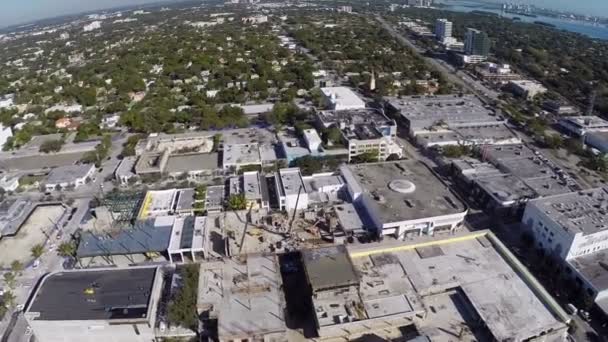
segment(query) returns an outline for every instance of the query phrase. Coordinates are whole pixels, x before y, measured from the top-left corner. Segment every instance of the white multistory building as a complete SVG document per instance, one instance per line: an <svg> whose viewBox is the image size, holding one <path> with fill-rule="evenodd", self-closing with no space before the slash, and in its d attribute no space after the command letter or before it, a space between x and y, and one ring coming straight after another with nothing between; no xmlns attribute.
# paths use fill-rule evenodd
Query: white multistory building
<svg viewBox="0 0 608 342"><path fill-rule="evenodd" d="M366 229L372 234L380 236L392 236L398 239L402 239L422 235L433 235L440 232L452 232L461 226L468 209L465 204L452 193L447 186L440 181L426 165L415 161L390 162L342 165L339 170L345 180L348 195L362 217L368 218L371 223Z"/></svg>
<svg viewBox="0 0 608 342"><path fill-rule="evenodd" d="M438 19L436 20L435 29L435 33L437 40L443 42L448 38L452 38L452 33L453 23L449 21L446 19Z"/></svg>
<svg viewBox="0 0 608 342"><path fill-rule="evenodd" d="M365 109L365 102L356 94L350 89L346 87L328 87L324 88L321 88L321 91L326 109L337 110L346 110Z"/></svg>
<svg viewBox="0 0 608 342"><path fill-rule="evenodd" d="M530 228L538 247L543 249L562 260L567 260L585 255L608 248L608 188L598 188L548 197L530 201L527 205L522 220L525 225Z"/></svg>

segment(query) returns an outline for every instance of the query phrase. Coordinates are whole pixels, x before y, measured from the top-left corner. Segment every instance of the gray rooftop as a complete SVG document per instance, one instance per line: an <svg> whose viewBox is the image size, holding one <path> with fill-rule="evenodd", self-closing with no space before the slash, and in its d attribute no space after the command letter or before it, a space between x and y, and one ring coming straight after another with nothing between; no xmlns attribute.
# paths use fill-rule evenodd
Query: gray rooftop
<svg viewBox="0 0 608 342"><path fill-rule="evenodd" d="M0 169L7 170L41 170L44 168L49 168L67 166L73 165L81 159L83 158L84 152L79 152L77 153L68 153L49 155L40 154L33 156L19 156L12 158L8 158L0 160Z"/></svg>
<svg viewBox="0 0 608 342"><path fill-rule="evenodd" d="M334 207L334 211L343 230L348 232L353 231L363 231L364 227L363 223L360 217L353 204L349 203L343 203L345 204L335 205Z"/></svg>
<svg viewBox="0 0 608 342"><path fill-rule="evenodd" d="M519 275L526 270L521 266L514 267L506 258L515 258L489 233L464 234L457 239L432 240L424 241L420 244L404 243L350 246L349 250L356 270L361 275L360 297L368 318L374 318L376 311L394 312L392 304L402 300L401 309L427 310L427 318L416 324L420 330L438 337L442 335L448 340L462 332L462 327L468 324L471 329L479 325L480 319L488 330L480 329L475 335L475 340L521 341L555 330L561 330L563 335L568 327L558 318L567 316L555 302L547 302L536 294L543 290Z"/></svg>
<svg viewBox="0 0 608 342"><path fill-rule="evenodd" d="M38 205L38 203L27 200L4 200L0 205L0 238L4 236L12 236L16 235L21 227Z"/></svg>
<svg viewBox="0 0 608 342"><path fill-rule="evenodd" d="M218 210L222 209L225 197L225 188L222 184L218 186L211 186L207 187L206 198L206 203L205 207L209 210Z"/></svg>
<svg viewBox="0 0 608 342"><path fill-rule="evenodd" d="M83 178L90 172L91 168L94 168L94 165L90 164L82 164L76 165L62 166L52 169L47 177L46 182L48 184L57 184L74 182L77 179Z"/></svg>
<svg viewBox="0 0 608 342"><path fill-rule="evenodd" d="M597 116L571 116L565 117L560 119L560 120L568 123L581 129L591 129L589 130L597 129L601 129L605 130L608 129L608 121L604 120L604 119Z"/></svg>
<svg viewBox="0 0 608 342"><path fill-rule="evenodd" d="M219 157L217 153L190 153L186 154L175 154L169 156L165 170L168 174L177 173L183 173L210 170L216 170L219 166Z"/></svg>
<svg viewBox="0 0 608 342"><path fill-rule="evenodd" d="M573 234L581 233L585 235L596 233L600 231L604 231L608 229L608 188L596 188L577 192L573 192L539 199L531 201L529 205L533 205L541 212L548 216L568 233Z"/></svg>
<svg viewBox="0 0 608 342"><path fill-rule="evenodd" d="M157 269L153 268L134 268L119 270L94 270L52 273L45 278L34 295L31 306L27 309L27 313L40 313L36 320L58 321L71 320L109 320L122 319L137 320L146 319L153 284Z"/></svg>
<svg viewBox="0 0 608 342"><path fill-rule="evenodd" d="M590 282L594 288L600 291L608 289L608 251L604 250L601 250L596 252L568 260L568 263L577 270L577 272L584 276L586 280Z"/></svg>
<svg viewBox="0 0 608 342"><path fill-rule="evenodd" d="M197 306L199 313L210 311L210 316L218 318L218 335L221 340L245 339L254 336L262 336L266 334L285 332L284 307L281 286L281 277L276 263L275 256L249 255L245 263L234 259L223 259L222 261L202 263L199 275L199 289Z"/></svg>
<svg viewBox="0 0 608 342"><path fill-rule="evenodd" d="M318 118L324 126L328 127L332 125L338 125L341 123L345 125L370 124L377 126L395 125L394 121L388 118L377 109L367 108L366 109L348 110L338 110L340 111L330 110L318 111L316 114Z"/></svg>
<svg viewBox="0 0 608 342"><path fill-rule="evenodd" d="M301 173L299 168L291 168L287 169L281 169L279 172L282 189L286 195L291 195L300 193L300 188L302 188L302 193L306 192L305 191L305 185L303 181Z"/></svg>
<svg viewBox="0 0 608 342"><path fill-rule="evenodd" d="M417 161L399 161L397 162L389 162L353 165L344 165L340 167L342 174L348 182L355 182L362 190L362 196L368 197L375 213L384 224L388 223L433 217L466 212L466 207L449 189L445 184L440 181L426 165ZM397 192L396 188L405 190Z"/></svg>
<svg viewBox="0 0 608 342"><path fill-rule="evenodd" d="M482 160L488 160L489 164L472 159L455 160L452 164L459 168L468 180L476 183L489 194L500 202L510 202L571 192L575 182L563 172L559 172L551 162L542 155L521 144L513 144L515 145L485 146L480 151Z"/></svg>
<svg viewBox="0 0 608 342"><path fill-rule="evenodd" d="M123 158L116 170L115 172L115 176L120 177L130 177L135 175L135 173L134 168L137 161L137 157L133 156L129 156L124 158Z"/></svg>
<svg viewBox="0 0 608 342"><path fill-rule="evenodd" d="M262 194L260 178L260 174L257 172L245 172L243 175L243 188L246 200L256 200L262 198Z"/></svg>
<svg viewBox="0 0 608 342"><path fill-rule="evenodd" d="M303 262L309 282L314 292L318 291L347 286L358 286L359 279L350 259L350 257L344 245L326 247L304 250L300 253L302 253Z"/></svg>
<svg viewBox="0 0 608 342"><path fill-rule="evenodd" d="M223 156L223 160L222 164L224 167L236 165L244 165L261 164L261 159L260 148L257 143L251 143L249 144L228 144L224 145Z"/></svg>
<svg viewBox="0 0 608 342"><path fill-rule="evenodd" d="M490 115L491 111L485 108L477 98L473 96L443 95L437 96L411 96L399 98L390 98L387 103L395 110L401 113L402 117L409 121L410 125L410 129L414 131L427 129L441 122L446 124L451 128L462 126L489 125L501 121L495 117Z"/></svg>

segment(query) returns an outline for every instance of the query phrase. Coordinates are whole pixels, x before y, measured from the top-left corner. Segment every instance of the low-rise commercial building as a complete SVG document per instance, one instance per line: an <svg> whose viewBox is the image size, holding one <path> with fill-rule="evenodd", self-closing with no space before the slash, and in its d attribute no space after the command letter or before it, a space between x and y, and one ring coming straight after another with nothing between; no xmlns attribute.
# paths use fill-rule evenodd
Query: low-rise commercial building
<svg viewBox="0 0 608 342"><path fill-rule="evenodd" d="M473 200L486 210L497 214L518 216L522 214L526 202L531 199L566 193L578 188L577 183L566 173L556 168L547 158L523 145L504 145L500 146L485 146L480 149L481 160L469 158L452 161L452 173L457 185Z"/></svg>
<svg viewBox="0 0 608 342"><path fill-rule="evenodd" d="M507 64L483 63L483 64L475 68L475 72L479 77L485 81L502 83L507 82L513 80L520 80L522 76L512 71L511 67Z"/></svg>
<svg viewBox="0 0 608 342"><path fill-rule="evenodd" d="M318 152L322 146L322 140L318 133L315 129L307 129L303 131L303 133L304 139L311 153L314 154Z"/></svg>
<svg viewBox="0 0 608 342"><path fill-rule="evenodd" d="M177 214L192 214L194 209L194 189L190 188L186 188L184 189L149 190L146 194L137 216L141 220L154 217Z"/></svg>
<svg viewBox="0 0 608 342"><path fill-rule="evenodd" d="M114 173L115 179L122 185L127 185L131 179L137 176L135 172L135 166L137 162L137 157L133 156L124 157L121 161Z"/></svg>
<svg viewBox="0 0 608 342"><path fill-rule="evenodd" d="M582 137L592 132L608 132L608 121L596 116L569 116L560 119L559 124L563 129L576 136Z"/></svg>
<svg viewBox="0 0 608 342"><path fill-rule="evenodd" d="M436 176L428 167L420 162L410 161L391 162L351 165L344 165L340 166L340 172L346 181L348 194L364 220L367 220L367 225L370 234L380 236L390 235L402 240L410 236L427 235L433 235L439 232L453 232L461 225L468 210L465 204L443 183Z"/></svg>
<svg viewBox="0 0 608 342"><path fill-rule="evenodd" d="M344 87L328 87L324 88L321 88L321 93L323 97L324 104L327 109L334 110L349 110L364 109L366 105L364 101L355 93L351 89Z"/></svg>
<svg viewBox="0 0 608 342"><path fill-rule="evenodd" d="M534 200L528 203L522 221L530 230L534 237L536 246L545 250L547 254L561 262L566 275L570 277L575 285L571 290L580 290L583 296L590 298L604 314L608 316L608 271L605 266L608 262L608 255L606 251L608 247L608 188L597 188Z"/></svg>
<svg viewBox="0 0 608 342"><path fill-rule="evenodd" d="M543 103L543 108L550 112L551 112L558 115L574 115L579 112L579 110L573 106L565 104L560 101L552 100L548 100L544 102Z"/></svg>
<svg viewBox="0 0 608 342"><path fill-rule="evenodd" d="M45 182L45 188L47 191L51 191L59 189L64 189L70 187L76 188L85 184L93 175L95 171L95 165L91 164L82 164L76 165L63 166L52 169L48 175Z"/></svg>
<svg viewBox="0 0 608 342"><path fill-rule="evenodd" d="M543 86L540 82L532 80L511 80L509 83L509 88L515 95L523 97L529 100L533 99L536 96L547 92L547 88Z"/></svg>
<svg viewBox="0 0 608 342"><path fill-rule="evenodd" d="M159 297L161 292L162 276L156 267L136 267L127 269L101 269L57 272L45 275L39 284L32 292L28 307L24 311L24 315L38 341L46 342L81 341L86 342L101 341L124 342L149 342L155 339L154 330Z"/></svg>
<svg viewBox="0 0 608 342"><path fill-rule="evenodd" d="M280 210L292 211L293 210L305 210L308 206L308 197L302 175L299 168L280 169L275 178Z"/></svg>
<svg viewBox="0 0 608 342"><path fill-rule="evenodd" d="M505 341L540 341L565 339L570 318L525 268L490 231L481 231L443 239L431 239L415 243L403 242L327 247L302 251L302 261L312 299L314 320L318 335L322 338L354 340L381 331L417 331L437 341L451 340L456 336L462 340Z"/></svg>
<svg viewBox="0 0 608 342"><path fill-rule="evenodd" d="M486 107L476 98L472 96L444 95L437 96L413 96L398 98L388 98L386 104L387 112L398 118L408 130L410 136L415 139L421 146L426 147L452 145L495 145L520 143L521 139L505 125L506 121L503 117L497 117L494 112Z"/></svg>
<svg viewBox="0 0 608 342"><path fill-rule="evenodd" d="M566 260L585 255L608 248L608 188L598 188L589 190L585 190L547 197L530 201L527 205L522 220L524 224L530 228L534 236L538 247L543 249L562 260Z"/></svg>
<svg viewBox="0 0 608 342"><path fill-rule="evenodd" d="M247 204L246 209L268 209L270 206L270 202L267 182L266 181L266 177L257 171L249 171L242 174L243 175L230 178L228 182L229 187L228 192L229 197L230 196L243 194Z"/></svg>
<svg viewBox="0 0 608 342"><path fill-rule="evenodd" d="M343 141L348 145L348 161L350 162L356 156L366 153L372 153L377 154L379 160L386 160L391 154L395 154L400 159L403 154L402 148L396 143L394 139L397 133L397 125L395 121L388 118L379 110L375 109L358 109L360 110L320 111L316 111L316 120L318 125L325 128L335 127L341 130Z"/></svg>

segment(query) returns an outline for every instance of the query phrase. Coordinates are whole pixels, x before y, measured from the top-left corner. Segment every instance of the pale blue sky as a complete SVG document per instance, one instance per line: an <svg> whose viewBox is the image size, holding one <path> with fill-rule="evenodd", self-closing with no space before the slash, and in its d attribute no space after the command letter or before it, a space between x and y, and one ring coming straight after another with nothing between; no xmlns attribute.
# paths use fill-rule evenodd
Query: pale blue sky
<svg viewBox="0 0 608 342"><path fill-rule="evenodd" d="M68 14L72 14L121 6L133 5L158 2L160 0L0 0L0 27L6 27L11 25L33 21L41 19L55 17Z"/></svg>
<svg viewBox="0 0 608 342"><path fill-rule="evenodd" d="M4 27L16 24L23 23L45 18L96 10L120 6L158 2L158 0L0 0L0 27ZM514 2L531 3L541 6L558 9L565 9L578 12L598 15L608 17L608 0L510 0Z"/></svg>

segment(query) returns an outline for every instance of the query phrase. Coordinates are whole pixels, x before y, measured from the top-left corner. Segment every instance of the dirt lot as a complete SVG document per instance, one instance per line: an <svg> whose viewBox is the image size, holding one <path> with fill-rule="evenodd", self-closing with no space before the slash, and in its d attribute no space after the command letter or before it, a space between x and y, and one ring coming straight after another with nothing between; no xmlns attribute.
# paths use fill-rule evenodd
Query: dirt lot
<svg viewBox="0 0 608 342"><path fill-rule="evenodd" d="M9 265L13 260L18 260L25 265L32 261L30 250L35 244L43 244L47 239L47 235L51 233L54 229L54 222L57 222L64 212L65 208L61 206L39 206L34 211L21 228L15 237L9 238L3 238L0 242L0 258L5 267Z"/></svg>

